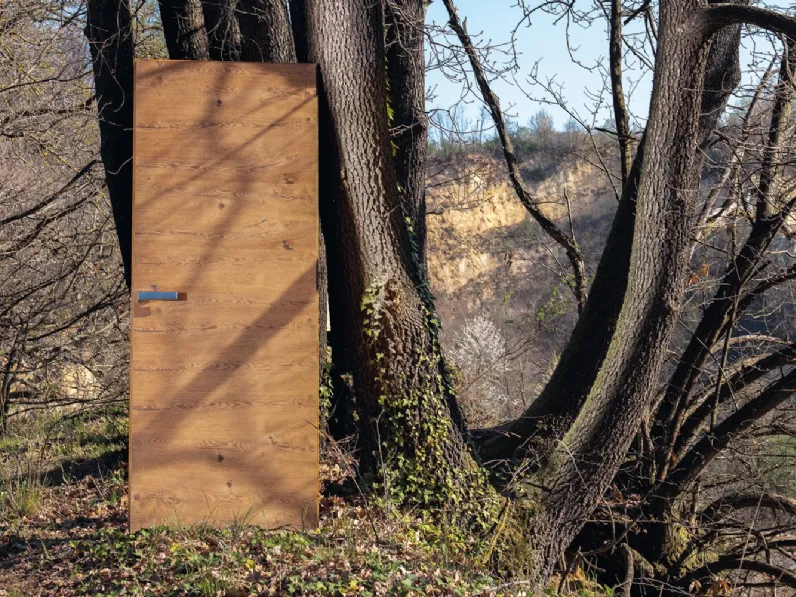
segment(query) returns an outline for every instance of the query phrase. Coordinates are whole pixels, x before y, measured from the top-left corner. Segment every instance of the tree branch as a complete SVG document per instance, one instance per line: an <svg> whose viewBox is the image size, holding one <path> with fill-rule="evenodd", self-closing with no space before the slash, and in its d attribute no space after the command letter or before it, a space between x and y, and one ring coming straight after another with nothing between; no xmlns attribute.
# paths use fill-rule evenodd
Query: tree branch
<svg viewBox="0 0 796 597"><path fill-rule="evenodd" d="M673 498L679 496L698 476L713 459L729 444L732 439L747 430L757 421L789 398L796 390L796 367L786 375L770 385L757 397L748 402L736 412L729 416L717 426L712 433L705 436L691 448L661 484L661 498Z"/></svg>
<svg viewBox="0 0 796 597"><path fill-rule="evenodd" d="M781 12L754 6L728 3L704 7L700 10L697 17L705 27L705 33L709 35L726 26L742 24L752 25L796 39L796 19Z"/></svg>
<svg viewBox="0 0 796 597"><path fill-rule="evenodd" d="M720 558L715 562L706 565L688 574L681 579L681 584L687 588L695 580L712 577L719 572L745 570L761 573L771 577L777 582L796 589L796 574L784 568L758 560L750 560L738 555L729 555Z"/></svg>
<svg viewBox="0 0 796 597"><path fill-rule="evenodd" d="M500 139L511 182L520 201L529 213L549 236L563 248L572 266L575 278L574 291L578 304L578 312L582 312L585 305L587 291L586 287L584 259L577 244L543 213L535 198L530 194L523 182L511 139L508 133L498 98L492 90L478 56L474 45L458 15L452 0L442 0L448 12L450 26L457 35L466 53L484 101L490 111Z"/></svg>
<svg viewBox="0 0 796 597"><path fill-rule="evenodd" d="M210 59L215 60L236 61L241 59L241 32L237 13L237 0L203 0L201 3L204 16L205 27L208 38Z"/></svg>
<svg viewBox="0 0 796 597"><path fill-rule="evenodd" d="M718 397L719 404L723 403L737 393L776 369L789 364L796 362L796 342L780 350L765 356L743 366L723 385ZM696 401L700 405L690 414L681 428L675 442L673 454L681 456L683 452L702 428L710 415L713 404L707 400L707 392Z"/></svg>
<svg viewBox="0 0 796 597"><path fill-rule="evenodd" d="M736 510L752 508L766 508L783 512L791 516L796 516L796 499L780 494L766 492L762 494L751 493L735 494L723 497L711 503L699 514L699 518L705 523L713 523L723 518L729 513Z"/></svg>
<svg viewBox="0 0 796 597"><path fill-rule="evenodd" d="M609 54L610 64L611 87L618 146L619 144L622 182L623 187L627 182L632 162L632 152L631 147L632 139L629 127L628 113L625 101L622 78L622 11L621 0L611 0Z"/></svg>

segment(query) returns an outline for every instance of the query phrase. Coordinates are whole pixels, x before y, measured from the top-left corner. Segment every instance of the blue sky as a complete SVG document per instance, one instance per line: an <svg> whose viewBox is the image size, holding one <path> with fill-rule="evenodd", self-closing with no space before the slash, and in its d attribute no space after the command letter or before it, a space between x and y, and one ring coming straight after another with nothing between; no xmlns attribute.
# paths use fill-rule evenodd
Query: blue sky
<svg viewBox="0 0 796 597"><path fill-rule="evenodd" d="M518 84L495 81L492 86L500 99L504 111L515 116L520 123L526 124L530 116L543 107L552 115L557 126L561 127L568 118L565 112L554 106L546 106L530 100L525 93L537 98L544 96L544 91L527 83L528 75L536 63L539 78L555 77L556 81L564 86L563 92L570 106L584 116L589 115L593 101L587 95L587 91L598 92L602 86L602 77L597 73L588 71L570 60L567 48L565 23L554 24L555 16L538 12L533 15L530 27L523 27L518 31L516 47L520 69L516 74ZM523 15L514 0L457 0L460 17L467 20L467 27L470 34L482 33L481 39L500 44L510 41L511 31ZM604 19L599 19L592 27L570 26L570 35L575 57L584 64L593 64L598 60L607 56L607 32ZM447 107L456 102L461 94L461 85L447 81L439 72L429 72L426 86L432 88L437 96L428 103L428 108ZM630 96L630 110L643 120L648 109L652 78L646 77L640 80ZM428 10L427 22L441 25L447 22L447 13L441 1L435 0ZM481 106L480 98L471 97L465 113L472 120L478 119ZM742 53L742 62L745 69L751 61L751 52L748 47ZM607 106L597 121L598 126L612 114ZM626 93L630 87L630 78L639 78L628 71L625 83ZM591 2L579 1L578 5L586 8L593 6Z"/></svg>
<svg viewBox="0 0 796 597"><path fill-rule="evenodd" d="M543 90L527 85L527 76L538 60L537 71L540 78L555 77L558 82L564 85L564 92L572 106L585 116L592 102L586 96L586 90L598 91L603 85L599 74L588 71L569 60L564 23L554 24L555 16L537 12L532 18L531 25L518 30L516 47L520 69L516 74L517 80L529 95L536 98L544 95ZM512 30L523 16L515 0L458 0L457 5L460 17L467 20L467 27L470 34L482 33L481 39L498 44L510 42ZM575 24L570 27L570 36L576 57L587 65L607 55L607 34L603 21L585 29ZM517 116L520 123L526 123L529 117L540 109L542 105L529 100L516 84L497 81L493 84L504 111ZM430 72L426 86L434 88L437 96L428 107L446 107L452 104L461 96L461 86L447 81L439 72ZM435 22L440 25L447 22L447 13L442 3L438 0L432 3L428 11L427 22ZM638 90L635 95L644 101L634 101L632 107L645 113L649 98L649 83L646 88ZM557 126L562 126L568 117L562 110L551 106L543 106L553 116ZM478 117L481 103L473 102L467 113L472 120ZM606 112L603 119L610 115Z"/></svg>

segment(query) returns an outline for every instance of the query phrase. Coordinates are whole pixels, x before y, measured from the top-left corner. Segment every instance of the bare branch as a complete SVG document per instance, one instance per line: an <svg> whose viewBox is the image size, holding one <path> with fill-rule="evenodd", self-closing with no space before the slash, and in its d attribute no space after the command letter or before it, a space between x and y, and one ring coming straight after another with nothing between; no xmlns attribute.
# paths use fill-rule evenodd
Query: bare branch
<svg viewBox="0 0 796 597"><path fill-rule="evenodd" d="M546 216L523 182L511 139L506 128L505 122L498 98L492 90L480 61L474 45L451 0L442 0L448 12L450 26L457 35L469 59L475 77L482 95L483 100L488 107L494 121L499 136L512 185L519 199L529 213L540 225L544 231L564 249L573 269L575 280L574 291L578 304L578 309L581 313L585 305L587 292L586 285L584 259L577 244Z"/></svg>

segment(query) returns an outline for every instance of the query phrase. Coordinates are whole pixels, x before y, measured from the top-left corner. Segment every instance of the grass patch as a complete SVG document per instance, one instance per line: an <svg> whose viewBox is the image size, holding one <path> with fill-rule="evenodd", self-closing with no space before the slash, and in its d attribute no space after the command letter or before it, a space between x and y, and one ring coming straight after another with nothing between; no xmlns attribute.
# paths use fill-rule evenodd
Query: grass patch
<svg viewBox="0 0 796 597"><path fill-rule="evenodd" d="M33 516L39 511L45 491L40 480L34 479L14 479L7 481L0 479L0 519L7 519L13 522Z"/></svg>

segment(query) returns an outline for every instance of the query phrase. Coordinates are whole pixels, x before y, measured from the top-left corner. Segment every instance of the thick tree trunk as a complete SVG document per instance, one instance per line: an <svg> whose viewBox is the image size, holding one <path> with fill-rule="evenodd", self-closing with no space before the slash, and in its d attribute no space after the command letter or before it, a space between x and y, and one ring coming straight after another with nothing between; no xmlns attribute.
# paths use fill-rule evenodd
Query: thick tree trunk
<svg viewBox="0 0 796 597"><path fill-rule="evenodd" d="M591 287L585 307L550 379L539 396L522 417L489 434L481 450L484 459L530 456L534 461L541 462L548 456L572 425L593 386L611 343L626 291L633 236L640 173L645 160L646 133L640 142L622 194L616 214ZM699 145L704 145L708 140L732 92L740 81L739 59L740 25L725 27L713 36L705 72L699 124Z"/></svg>
<svg viewBox="0 0 796 597"><path fill-rule="evenodd" d="M694 0L677 0L662 4L653 93L636 204L636 215L627 289L615 331L603 363L577 419L536 479L553 487L544 497L538 527L546 530L547 541L539 550L539 567L544 577L549 574L561 552L575 536L616 474L648 408L666 352L670 334L680 308L692 222L697 206L700 164L697 154L702 84L707 54L706 33L695 24L694 16L701 6Z"/></svg>
<svg viewBox="0 0 796 597"><path fill-rule="evenodd" d="M92 59L100 129L100 150L105 172L124 271L125 280L129 289L131 279L132 193L133 59L134 55L130 8L127 0L89 0L87 7L87 22L85 33L88 40Z"/></svg>
<svg viewBox="0 0 796 597"><path fill-rule="evenodd" d="M204 17L200 0L159 0L159 4L162 24L169 57L173 59L194 60L206 60L210 58L208 37L205 27Z"/></svg>
<svg viewBox="0 0 796 597"><path fill-rule="evenodd" d="M240 0L238 6L243 60L282 63L291 63L297 60L292 30L287 5L284 0Z"/></svg>
<svg viewBox="0 0 796 597"><path fill-rule="evenodd" d="M425 267L426 226L425 169L428 142L427 137L427 119L425 111L425 76L424 29L427 0L388 0L385 4L385 12L387 47L387 72L389 88L389 103L392 109L392 140L394 144L394 160L398 187L405 215L410 219L419 263Z"/></svg>
<svg viewBox="0 0 796 597"><path fill-rule="evenodd" d="M474 497L487 492L483 473L476 465L463 438L460 421L437 338L437 323L430 298L422 294L418 266L412 252L410 235L402 213L393 162L387 118L387 88L381 6L369 0L344 0L333 5L322 0L307 1L308 44L310 59L318 63L322 81L321 117L328 123L328 133L323 138L322 188L334 191L322 199L322 217L327 241L333 337L337 339L333 345L335 365L351 375L362 424L363 460L371 462L382 476L393 500L435 507L453 506L461 517L481 517L489 504L476 504Z"/></svg>

